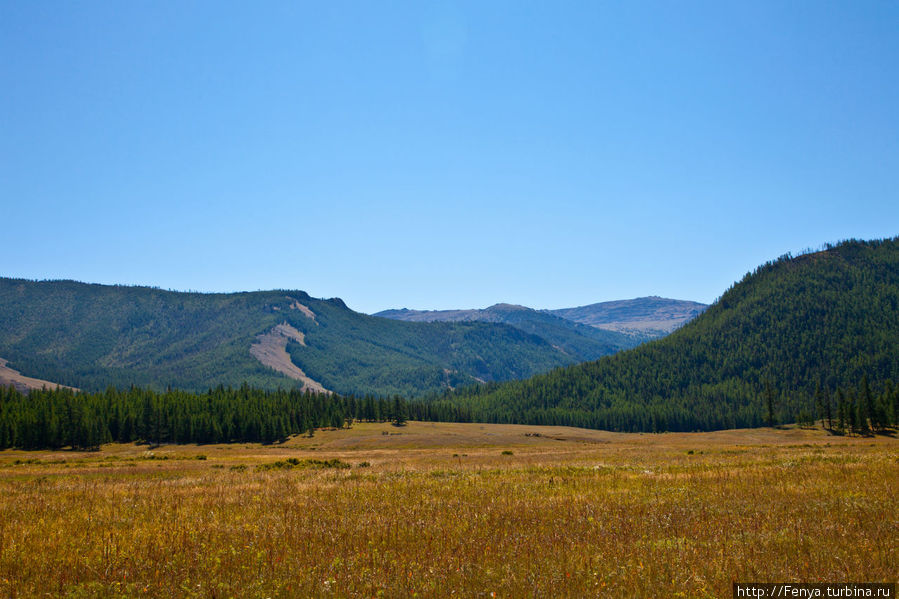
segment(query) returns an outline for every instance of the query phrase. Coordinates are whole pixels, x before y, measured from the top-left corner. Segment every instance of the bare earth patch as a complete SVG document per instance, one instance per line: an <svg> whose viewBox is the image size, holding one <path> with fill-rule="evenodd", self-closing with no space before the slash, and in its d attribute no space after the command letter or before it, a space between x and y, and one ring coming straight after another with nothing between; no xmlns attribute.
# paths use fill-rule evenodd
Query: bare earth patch
<svg viewBox="0 0 899 599"><path fill-rule="evenodd" d="M304 388L317 392L331 393L323 386L306 375L303 370L294 364L286 350L287 340L293 340L305 346L304 336L302 332L296 329L285 322L274 327L271 331L257 336L257 341L250 348L251 355L265 365L270 367L277 371L303 383Z"/></svg>
<svg viewBox="0 0 899 599"><path fill-rule="evenodd" d="M40 389L44 388L53 389L61 387L76 390L75 388L57 384L49 381L28 377L21 374L17 371L7 366L7 360L0 358L0 386L6 387L12 385L21 392L26 392L32 389Z"/></svg>
<svg viewBox="0 0 899 599"><path fill-rule="evenodd" d="M306 316L314 321L316 320L315 314L306 306L302 304L298 301L294 299L294 303L289 306L293 309L298 310Z"/></svg>

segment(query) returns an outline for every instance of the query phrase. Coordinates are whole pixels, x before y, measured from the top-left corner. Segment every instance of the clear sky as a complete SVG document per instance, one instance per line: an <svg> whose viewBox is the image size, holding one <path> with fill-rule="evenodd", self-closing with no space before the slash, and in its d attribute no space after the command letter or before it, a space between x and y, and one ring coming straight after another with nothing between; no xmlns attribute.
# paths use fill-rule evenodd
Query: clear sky
<svg viewBox="0 0 899 599"><path fill-rule="evenodd" d="M552 309L649 294L711 302L749 269L780 254L850 237L869 238L899 235L899 2L745 1L741 2L380 2L53 2L0 0L0 275L35 279L60 278L210 291L299 288L317 297L340 297L364 313L397 306L424 309L483 307L500 301Z"/></svg>

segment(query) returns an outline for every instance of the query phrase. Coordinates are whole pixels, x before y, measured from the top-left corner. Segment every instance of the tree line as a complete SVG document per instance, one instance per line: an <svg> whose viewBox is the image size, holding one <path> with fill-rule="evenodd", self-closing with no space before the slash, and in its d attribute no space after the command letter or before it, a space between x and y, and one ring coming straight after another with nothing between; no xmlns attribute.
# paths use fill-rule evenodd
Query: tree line
<svg viewBox="0 0 899 599"><path fill-rule="evenodd" d="M96 393L75 392L70 389L33 390L27 395L12 387L0 388L0 448L91 450L109 442L161 444L255 442L266 444L284 442L290 435L313 434L317 427L349 427L355 421L404 423L408 420L455 422L485 422L575 426L617 431L701 430L706 423L720 427L774 425L793 422L810 427L818 422L835 434L871 434L899 425L899 386L889 380L873 387L865 376L858 386L831 389L818 383L814 396L788 404L800 406L792 413L769 383L745 421L729 426L722 412L705 415L694 410L693 415L657 403L643 408L625 404L587 414L550 405L502 412L481 410L446 399L410 402L398 395L388 398L331 395L293 390L268 391L243 385L236 389L222 386L200 394L171 389L161 393L136 386L124 391L112 388ZM480 388L485 396L494 396L493 384L469 390L472 395Z"/></svg>
<svg viewBox="0 0 899 599"><path fill-rule="evenodd" d="M813 402L801 410L796 419L800 425L813 425L820 420L825 428L838 434L868 434L872 432L882 432L892 426L899 426L899 388L889 380L884 383L880 392L873 392L868 380L865 376L857 388L837 388L834 393L819 384L816 388Z"/></svg>
<svg viewBox="0 0 899 599"><path fill-rule="evenodd" d="M737 405L723 401L698 406L679 399L666 401L658 397L649 403L620 401L613 405L588 411L557 405L549 400L535 406L515 404L516 395L504 403L497 403L497 397L503 397L504 384L490 384L466 389L461 402L458 393L410 404L410 412L414 419L453 422L479 422L579 427L622 432L684 432L733 428L749 428L794 423L804 426L812 426L818 423L835 434L866 434L880 432L899 425L899 386L889 379L872 386L864 376L859 385L829 388L818 385L813 395L802 393L788 395L769 383L753 396L739 396L740 387L720 387L716 397L744 397ZM540 390L548 399L554 391L549 386Z"/></svg>
<svg viewBox="0 0 899 599"><path fill-rule="evenodd" d="M175 443L282 442L292 435L313 433L316 428L349 426L354 421L394 422L402 425L410 416L409 403L398 395L391 398L330 395L297 390L268 391L243 385L238 388L222 387L198 393L170 389L164 392L135 387L125 390L111 388L97 393L77 392L65 388L36 390L24 395L13 387L0 388L0 448L51 449L68 447L81 450L94 449L107 442L143 442L152 444Z"/></svg>

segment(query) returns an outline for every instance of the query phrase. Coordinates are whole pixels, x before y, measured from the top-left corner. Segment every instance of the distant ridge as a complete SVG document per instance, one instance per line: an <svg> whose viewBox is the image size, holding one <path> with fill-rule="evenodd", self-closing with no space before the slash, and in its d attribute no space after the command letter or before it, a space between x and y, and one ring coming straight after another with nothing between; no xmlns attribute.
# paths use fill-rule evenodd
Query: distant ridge
<svg viewBox="0 0 899 599"><path fill-rule="evenodd" d="M381 311L373 316L411 322L482 322L507 324L530 334L537 335L572 357L576 363L596 359L637 345L645 339L620 332L591 327L545 312L514 304L500 303L484 309L422 311L405 309Z"/></svg>
<svg viewBox="0 0 899 599"><path fill-rule="evenodd" d="M499 303L484 309L429 310L416 310L407 308L386 310L373 314L373 316L381 317L414 322L433 322L437 321L448 322L473 321L489 321L502 318L510 312L523 311L535 311L524 306L504 303Z"/></svg>
<svg viewBox="0 0 899 599"><path fill-rule="evenodd" d="M651 296L643 298L602 302L579 307L550 310L536 310L520 305L501 303L484 309L428 310L395 309L378 312L374 316L413 322L430 322L441 321L454 322L469 321L502 322L518 326L523 322L540 322L544 326L567 326L560 323L561 319L581 326L575 329L581 335L596 337L582 327L589 327L619 334L624 337L603 337L602 339L615 345L620 349L635 346L640 342L664 336L691 320L707 308L706 304L696 302ZM552 316L559 320L540 319L539 314Z"/></svg>
<svg viewBox="0 0 899 599"><path fill-rule="evenodd" d="M699 302L671 299L653 296L634 299L602 302L579 307L550 310L546 312L583 324L608 330L645 335L651 337L659 337L670 333L703 312L708 306Z"/></svg>

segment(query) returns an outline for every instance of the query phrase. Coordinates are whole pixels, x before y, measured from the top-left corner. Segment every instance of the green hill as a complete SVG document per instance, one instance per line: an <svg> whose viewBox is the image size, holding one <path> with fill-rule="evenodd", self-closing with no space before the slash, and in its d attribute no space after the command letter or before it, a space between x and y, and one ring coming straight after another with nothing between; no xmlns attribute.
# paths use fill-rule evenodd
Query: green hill
<svg viewBox="0 0 899 599"><path fill-rule="evenodd" d="M372 317L352 311L339 299L320 300L300 291L272 291L223 294L183 293L143 287L107 286L65 281L34 281L0 278L0 357L25 376L32 376L89 390L136 385L160 390L169 386L187 390L204 390L221 384L237 386L244 382L258 388L322 388L340 393L363 393L417 395L466 384L523 378L576 360L544 339L504 324L478 323L411 323Z"/></svg>
<svg viewBox="0 0 899 599"><path fill-rule="evenodd" d="M899 380L899 238L868 242L850 241L795 258L787 255L758 268L728 290L702 314L667 337L600 360L561 369L523 381L470 388L429 406L434 418L439 418L443 409L463 410L470 418L486 421L573 425L616 430L686 430L760 426L767 422L769 397L774 419L783 422L825 415L828 403L836 411L836 392L845 393L845 404L872 414L880 408L899 414L899 394L890 383Z"/></svg>

